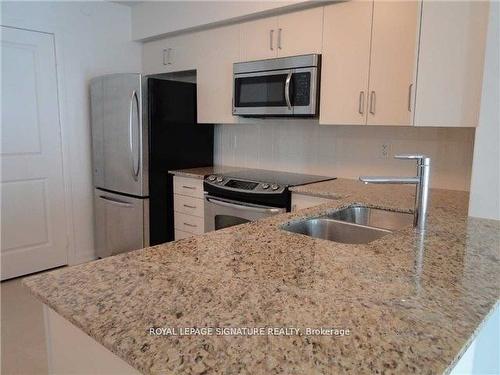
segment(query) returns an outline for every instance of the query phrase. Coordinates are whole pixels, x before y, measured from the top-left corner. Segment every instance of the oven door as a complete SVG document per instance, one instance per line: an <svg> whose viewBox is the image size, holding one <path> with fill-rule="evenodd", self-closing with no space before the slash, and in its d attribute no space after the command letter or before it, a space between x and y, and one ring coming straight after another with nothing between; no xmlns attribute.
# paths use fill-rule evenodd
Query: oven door
<svg viewBox="0 0 500 375"><path fill-rule="evenodd" d="M238 73L234 75L234 97L233 114L245 116L291 116L298 115L313 116L317 114L317 104L318 82L317 67L303 68L246 73Z"/></svg>
<svg viewBox="0 0 500 375"><path fill-rule="evenodd" d="M286 212L286 208L279 208L264 206L237 201L206 195L204 204L205 218L205 232L212 231L237 225Z"/></svg>

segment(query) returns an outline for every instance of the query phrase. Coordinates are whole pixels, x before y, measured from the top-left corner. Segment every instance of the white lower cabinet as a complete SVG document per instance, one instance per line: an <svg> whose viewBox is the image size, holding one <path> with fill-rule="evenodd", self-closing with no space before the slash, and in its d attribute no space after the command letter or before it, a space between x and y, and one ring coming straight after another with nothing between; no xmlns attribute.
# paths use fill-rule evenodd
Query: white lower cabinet
<svg viewBox="0 0 500 375"><path fill-rule="evenodd" d="M302 209L317 206L322 204L331 202L333 200L326 198L301 194L297 193L292 193L291 211L293 212Z"/></svg>
<svg viewBox="0 0 500 375"><path fill-rule="evenodd" d="M183 214L184 213L174 212L174 224L176 229L194 234L204 234L204 218L191 215Z"/></svg>
<svg viewBox="0 0 500 375"><path fill-rule="evenodd" d="M203 180L189 177L174 176L174 230L175 240L186 238L204 233L204 211L203 188Z"/></svg>
<svg viewBox="0 0 500 375"><path fill-rule="evenodd" d="M186 196L181 195L177 193L174 198L174 211L185 214L198 217L204 217L204 212L203 199Z"/></svg>
<svg viewBox="0 0 500 375"><path fill-rule="evenodd" d="M48 374L67 374L80 375L95 374L118 375L140 375L141 373L115 354L96 341L69 321L44 304L43 307L44 314L45 332L48 360Z"/></svg>

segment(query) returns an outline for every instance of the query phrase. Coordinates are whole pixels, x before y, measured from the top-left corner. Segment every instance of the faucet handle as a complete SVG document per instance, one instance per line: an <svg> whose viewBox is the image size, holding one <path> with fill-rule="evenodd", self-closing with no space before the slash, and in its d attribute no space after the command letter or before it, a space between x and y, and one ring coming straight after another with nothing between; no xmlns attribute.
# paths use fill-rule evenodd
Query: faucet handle
<svg viewBox="0 0 500 375"><path fill-rule="evenodd" d="M418 164L421 165L430 165L430 158L424 154L400 154L393 157L396 159L415 160L417 160Z"/></svg>

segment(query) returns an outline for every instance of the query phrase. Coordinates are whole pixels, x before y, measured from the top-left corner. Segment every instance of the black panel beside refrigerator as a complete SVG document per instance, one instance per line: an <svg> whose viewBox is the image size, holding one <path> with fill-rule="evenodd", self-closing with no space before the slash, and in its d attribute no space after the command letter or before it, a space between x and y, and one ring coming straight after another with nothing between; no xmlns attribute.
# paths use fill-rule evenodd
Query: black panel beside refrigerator
<svg viewBox="0 0 500 375"><path fill-rule="evenodd" d="M150 246L174 240L173 180L172 176L168 174L168 170L208 166L213 164L213 149L214 129L213 125L205 124L197 124L196 84L191 83L148 78L149 150L149 208Z"/></svg>

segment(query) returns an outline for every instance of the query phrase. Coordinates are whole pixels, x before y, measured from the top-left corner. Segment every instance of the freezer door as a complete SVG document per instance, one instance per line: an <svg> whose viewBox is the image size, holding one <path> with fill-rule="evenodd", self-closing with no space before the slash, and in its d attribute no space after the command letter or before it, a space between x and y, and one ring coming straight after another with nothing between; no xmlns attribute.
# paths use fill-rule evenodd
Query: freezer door
<svg viewBox="0 0 500 375"><path fill-rule="evenodd" d="M133 198L96 189L94 191L95 217L95 243L97 255L102 258L113 255L149 246L149 199Z"/></svg>
<svg viewBox="0 0 500 375"><path fill-rule="evenodd" d="M114 74L96 78L91 81L91 114L93 153L93 163L94 183L96 187L137 196L148 196L147 185L147 123L143 117L143 101L142 78L140 74Z"/></svg>

